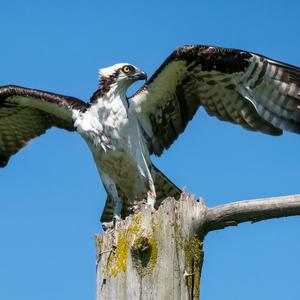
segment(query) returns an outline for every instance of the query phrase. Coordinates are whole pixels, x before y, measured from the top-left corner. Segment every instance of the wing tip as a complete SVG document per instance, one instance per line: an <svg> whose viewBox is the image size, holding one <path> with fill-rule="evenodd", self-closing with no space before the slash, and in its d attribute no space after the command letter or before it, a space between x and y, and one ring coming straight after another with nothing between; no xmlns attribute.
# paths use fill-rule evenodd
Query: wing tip
<svg viewBox="0 0 300 300"><path fill-rule="evenodd" d="M5 155L0 154L0 168L2 168L6 167L7 164L9 160L9 157Z"/></svg>

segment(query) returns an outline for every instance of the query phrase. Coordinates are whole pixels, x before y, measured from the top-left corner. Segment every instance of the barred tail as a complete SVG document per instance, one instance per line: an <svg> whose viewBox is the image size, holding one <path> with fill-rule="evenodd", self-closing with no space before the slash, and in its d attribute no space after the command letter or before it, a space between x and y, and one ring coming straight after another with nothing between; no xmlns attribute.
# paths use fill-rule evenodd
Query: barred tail
<svg viewBox="0 0 300 300"><path fill-rule="evenodd" d="M158 208L163 200L168 197L173 197L177 200L178 200L180 196L182 191L171 181L158 169L152 164L152 170L156 192L156 201L155 208Z"/></svg>

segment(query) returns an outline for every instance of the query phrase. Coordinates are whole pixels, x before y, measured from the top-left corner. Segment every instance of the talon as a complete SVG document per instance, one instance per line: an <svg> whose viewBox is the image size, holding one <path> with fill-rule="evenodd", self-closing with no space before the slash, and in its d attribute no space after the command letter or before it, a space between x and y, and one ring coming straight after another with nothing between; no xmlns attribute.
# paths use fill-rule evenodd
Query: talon
<svg viewBox="0 0 300 300"><path fill-rule="evenodd" d="M154 208L156 200L156 197L155 192L151 191L148 191L147 194L147 205L148 205L153 208Z"/></svg>
<svg viewBox="0 0 300 300"><path fill-rule="evenodd" d="M122 220L120 216L118 215L114 215L113 219L112 223L113 221L113 228L116 229L117 222L118 222Z"/></svg>
<svg viewBox="0 0 300 300"><path fill-rule="evenodd" d="M130 208L130 212L134 214L139 207L138 205L134 205Z"/></svg>
<svg viewBox="0 0 300 300"><path fill-rule="evenodd" d="M112 222L104 222L102 223L102 227L104 231L111 229L115 228L114 227L114 221L110 221Z"/></svg>
<svg viewBox="0 0 300 300"><path fill-rule="evenodd" d="M113 217L112 221L108 222L102 222L102 227L104 231L106 231L110 229L116 229L116 226L117 222L118 222L122 220L120 216L116 215L114 216Z"/></svg>

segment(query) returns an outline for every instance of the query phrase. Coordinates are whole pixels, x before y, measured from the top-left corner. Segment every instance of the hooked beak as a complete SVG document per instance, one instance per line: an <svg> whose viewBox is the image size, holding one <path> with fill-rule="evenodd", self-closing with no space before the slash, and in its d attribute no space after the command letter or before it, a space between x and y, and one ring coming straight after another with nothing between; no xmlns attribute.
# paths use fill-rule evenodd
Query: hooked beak
<svg viewBox="0 0 300 300"><path fill-rule="evenodd" d="M147 75L144 71L137 69L135 73L130 76L130 78L137 80L147 80Z"/></svg>

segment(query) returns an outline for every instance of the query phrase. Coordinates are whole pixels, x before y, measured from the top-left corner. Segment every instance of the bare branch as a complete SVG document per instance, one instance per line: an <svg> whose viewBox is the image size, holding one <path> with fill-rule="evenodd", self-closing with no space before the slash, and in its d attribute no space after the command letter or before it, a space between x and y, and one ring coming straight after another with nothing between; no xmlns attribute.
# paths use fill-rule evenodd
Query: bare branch
<svg viewBox="0 0 300 300"><path fill-rule="evenodd" d="M299 215L300 215L300 194L294 195L259 199L235 202L210 208L207 208L207 212L205 220L205 231L207 232L224 228L228 226L233 226L243 222L249 222L247 221L255 222L268 219Z"/></svg>

